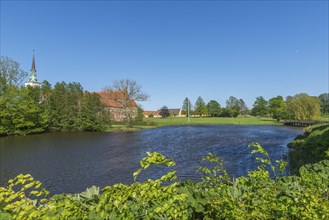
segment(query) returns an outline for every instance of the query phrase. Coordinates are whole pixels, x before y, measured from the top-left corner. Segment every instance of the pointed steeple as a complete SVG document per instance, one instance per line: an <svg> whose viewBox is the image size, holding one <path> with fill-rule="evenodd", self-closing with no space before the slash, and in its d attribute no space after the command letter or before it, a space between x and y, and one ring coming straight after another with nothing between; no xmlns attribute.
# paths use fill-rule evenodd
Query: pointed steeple
<svg viewBox="0 0 329 220"><path fill-rule="evenodd" d="M34 50L33 51L32 63L30 75L28 82L25 83L25 86L40 87L41 85L42 84L38 82L36 72Z"/></svg>
<svg viewBox="0 0 329 220"><path fill-rule="evenodd" d="M33 53L32 64L31 71L36 72L35 61L34 51L33 49Z"/></svg>

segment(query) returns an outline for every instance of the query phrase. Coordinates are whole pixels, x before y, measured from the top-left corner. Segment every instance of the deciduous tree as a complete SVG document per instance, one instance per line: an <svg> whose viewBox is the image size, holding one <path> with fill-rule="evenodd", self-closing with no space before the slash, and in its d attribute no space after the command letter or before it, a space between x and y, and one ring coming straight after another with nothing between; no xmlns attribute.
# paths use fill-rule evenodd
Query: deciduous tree
<svg viewBox="0 0 329 220"><path fill-rule="evenodd" d="M159 114L160 114L162 118L165 118L170 116L169 110L167 106L163 106L160 110Z"/></svg>
<svg viewBox="0 0 329 220"><path fill-rule="evenodd" d="M267 115L268 113L268 101L266 101L262 96L258 96L260 97L257 97L255 102L254 102L252 111L252 115L256 116L260 116L263 117Z"/></svg>
<svg viewBox="0 0 329 220"><path fill-rule="evenodd" d="M300 120L315 120L319 118L321 114L320 107L320 101L318 97L310 96L308 94L304 93L300 93L290 98L286 101L287 109L287 116L289 119Z"/></svg>
<svg viewBox="0 0 329 220"><path fill-rule="evenodd" d="M182 110L182 112L184 115L185 113L188 118L190 114L191 116L192 105L189 99L186 97L183 103Z"/></svg>
<svg viewBox="0 0 329 220"><path fill-rule="evenodd" d="M272 118L278 120L278 121L285 118L286 108L286 106L282 96L276 96L278 97L274 97L269 100L269 113L271 114Z"/></svg>
<svg viewBox="0 0 329 220"><path fill-rule="evenodd" d="M329 114L329 93L324 93L320 95L319 98L321 105L321 113L324 114Z"/></svg>
<svg viewBox="0 0 329 220"><path fill-rule="evenodd" d="M196 101L195 106L195 114L199 115L200 117L207 114L207 107L204 101L200 95Z"/></svg>
<svg viewBox="0 0 329 220"><path fill-rule="evenodd" d="M106 88L105 89L109 96L122 105L124 116L127 123L127 126L131 126L133 117L135 116L134 113L137 106L136 101L144 101L148 100L149 96L149 95L142 91L142 87L134 80L126 79L122 80L115 80L112 85Z"/></svg>
<svg viewBox="0 0 329 220"><path fill-rule="evenodd" d="M207 106L208 114L213 117L217 117L219 116L221 111L221 107L219 103L218 102L214 100L210 100L207 104Z"/></svg>

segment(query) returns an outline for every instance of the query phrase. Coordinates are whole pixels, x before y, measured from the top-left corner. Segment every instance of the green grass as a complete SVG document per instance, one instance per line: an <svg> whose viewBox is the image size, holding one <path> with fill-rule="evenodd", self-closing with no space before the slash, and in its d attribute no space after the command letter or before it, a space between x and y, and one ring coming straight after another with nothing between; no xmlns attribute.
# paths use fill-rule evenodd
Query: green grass
<svg viewBox="0 0 329 220"><path fill-rule="evenodd" d="M270 118L247 117L228 118L220 117L204 117L200 118L198 117L190 118L188 122L188 118L184 117L170 117L168 118L145 118L144 121L153 122L154 122L160 127L164 126L181 125L195 125L199 124L206 125L225 124L234 125L282 125L282 123L278 122L277 121Z"/></svg>
<svg viewBox="0 0 329 220"><path fill-rule="evenodd" d="M113 125L108 129L106 131L114 132L117 131L136 131L144 129L148 129L155 128L155 126L147 126L135 125L131 127L127 127L126 125Z"/></svg>
<svg viewBox="0 0 329 220"><path fill-rule="evenodd" d="M321 120L325 121L329 121L329 114L325 114L327 115L322 115L320 119Z"/></svg>

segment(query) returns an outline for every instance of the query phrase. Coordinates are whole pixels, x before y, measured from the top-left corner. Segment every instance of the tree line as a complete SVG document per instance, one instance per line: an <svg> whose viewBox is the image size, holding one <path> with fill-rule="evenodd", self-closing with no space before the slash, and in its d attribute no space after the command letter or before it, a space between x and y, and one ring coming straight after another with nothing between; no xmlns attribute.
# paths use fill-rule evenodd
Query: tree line
<svg viewBox="0 0 329 220"><path fill-rule="evenodd" d="M96 131L103 130L110 120L109 116L105 111L103 104L101 103L99 95L84 90L80 83L74 82L70 83L60 82L56 83L54 87L47 81L43 81L40 87L22 86L22 82L28 74L19 68L19 63L7 57L1 57L0 80L0 136L9 135L39 133L49 131Z"/></svg>
<svg viewBox="0 0 329 220"><path fill-rule="evenodd" d="M199 116L224 117L236 117L240 115L250 115L262 117L271 117L279 121L284 119L301 120L314 120L319 119L321 115L329 114L329 93L324 93L317 97L315 96L310 96L304 92L293 96L289 96L285 99L281 96L274 97L268 100L267 100L262 96L257 97L251 109L248 108L243 99L239 99L231 95L226 101L226 106L222 107L216 100L210 100L207 104L200 95L193 106L191 102L187 97L183 100L182 113L188 116L195 115Z"/></svg>

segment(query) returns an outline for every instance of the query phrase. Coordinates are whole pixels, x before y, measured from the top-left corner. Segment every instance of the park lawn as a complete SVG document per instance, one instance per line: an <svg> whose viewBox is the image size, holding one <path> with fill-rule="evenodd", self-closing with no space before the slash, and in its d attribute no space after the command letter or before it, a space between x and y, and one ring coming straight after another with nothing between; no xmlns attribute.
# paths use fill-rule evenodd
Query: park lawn
<svg viewBox="0 0 329 220"><path fill-rule="evenodd" d="M325 121L329 121L329 114L325 114L327 115L322 115L320 119L321 120Z"/></svg>
<svg viewBox="0 0 329 220"><path fill-rule="evenodd" d="M145 118L144 121L148 122L152 122L156 123L158 127L166 126L181 125L193 125L198 124L207 125L220 124L241 125L282 125L282 123L275 120L271 118L247 117L239 117L235 118L227 117L194 117L189 119L185 117L169 117L167 118Z"/></svg>
<svg viewBox="0 0 329 220"><path fill-rule="evenodd" d="M112 126L105 131L109 131L111 132L120 131L136 131L144 129L148 129L155 128L155 126L149 126L135 125L131 127L127 127L126 125L117 125L113 124L115 125L110 125Z"/></svg>

